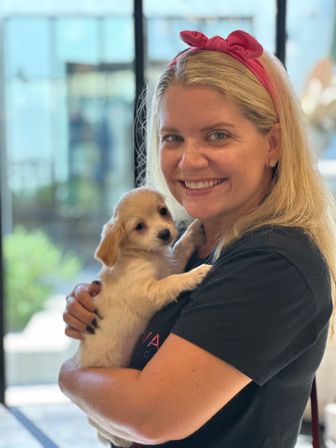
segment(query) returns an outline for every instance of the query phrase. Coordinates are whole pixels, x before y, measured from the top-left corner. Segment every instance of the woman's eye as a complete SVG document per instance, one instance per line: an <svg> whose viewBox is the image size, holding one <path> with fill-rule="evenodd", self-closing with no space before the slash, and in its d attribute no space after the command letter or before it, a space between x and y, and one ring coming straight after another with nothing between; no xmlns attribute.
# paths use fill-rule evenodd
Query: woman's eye
<svg viewBox="0 0 336 448"><path fill-rule="evenodd" d="M210 134L209 139L215 141L220 141L224 140L228 138L228 134L222 131L217 131Z"/></svg>
<svg viewBox="0 0 336 448"><path fill-rule="evenodd" d="M161 137L161 142L174 143L182 141L182 137L181 137L178 135L170 134L172 135L165 135Z"/></svg>

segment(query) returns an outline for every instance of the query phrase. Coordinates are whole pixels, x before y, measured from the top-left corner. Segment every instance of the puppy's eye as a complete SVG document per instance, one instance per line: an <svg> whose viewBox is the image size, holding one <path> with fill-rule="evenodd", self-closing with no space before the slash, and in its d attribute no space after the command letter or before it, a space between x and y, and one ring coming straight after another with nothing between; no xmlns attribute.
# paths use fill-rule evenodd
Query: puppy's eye
<svg viewBox="0 0 336 448"><path fill-rule="evenodd" d="M169 213L167 208L165 207L161 207L159 211L159 212L161 216L165 216L169 214L167 213Z"/></svg>
<svg viewBox="0 0 336 448"><path fill-rule="evenodd" d="M135 227L135 228L136 231L140 231L144 229L145 228L145 224L143 222L139 222Z"/></svg>

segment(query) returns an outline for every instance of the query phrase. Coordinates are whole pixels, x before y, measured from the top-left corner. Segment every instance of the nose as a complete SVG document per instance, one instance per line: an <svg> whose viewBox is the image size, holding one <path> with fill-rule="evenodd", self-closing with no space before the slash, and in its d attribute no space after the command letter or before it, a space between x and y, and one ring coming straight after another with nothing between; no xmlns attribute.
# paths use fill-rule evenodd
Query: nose
<svg viewBox="0 0 336 448"><path fill-rule="evenodd" d="M208 166L208 160L201 146L193 143L186 144L178 164L178 168L182 170L193 169L200 169L204 168Z"/></svg>
<svg viewBox="0 0 336 448"><path fill-rule="evenodd" d="M171 233L169 229L164 229L160 231L157 236L161 241L167 244L171 241Z"/></svg>

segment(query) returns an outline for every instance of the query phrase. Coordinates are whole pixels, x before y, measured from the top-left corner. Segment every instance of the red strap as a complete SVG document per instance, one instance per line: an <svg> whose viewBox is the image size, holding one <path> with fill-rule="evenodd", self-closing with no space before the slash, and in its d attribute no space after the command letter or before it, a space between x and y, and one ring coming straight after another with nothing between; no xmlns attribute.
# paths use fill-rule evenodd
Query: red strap
<svg viewBox="0 0 336 448"><path fill-rule="evenodd" d="M310 396L311 404L311 418L312 436L313 448L320 448L320 443L319 424L318 405L317 392L316 381L316 377L314 377Z"/></svg>

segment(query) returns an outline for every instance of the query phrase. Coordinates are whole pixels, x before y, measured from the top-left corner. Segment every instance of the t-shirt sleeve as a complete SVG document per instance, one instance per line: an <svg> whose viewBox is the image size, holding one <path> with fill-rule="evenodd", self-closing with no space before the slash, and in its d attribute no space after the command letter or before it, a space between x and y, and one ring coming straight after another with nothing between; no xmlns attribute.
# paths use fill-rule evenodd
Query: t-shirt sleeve
<svg viewBox="0 0 336 448"><path fill-rule="evenodd" d="M232 251L218 260L201 286L192 294L190 302L185 306L179 319L173 328L172 332L203 348L236 368L248 376L259 385L263 385L304 351L317 339L319 331L315 327L316 309L314 299L308 284L298 269L280 254L264 249Z"/></svg>

